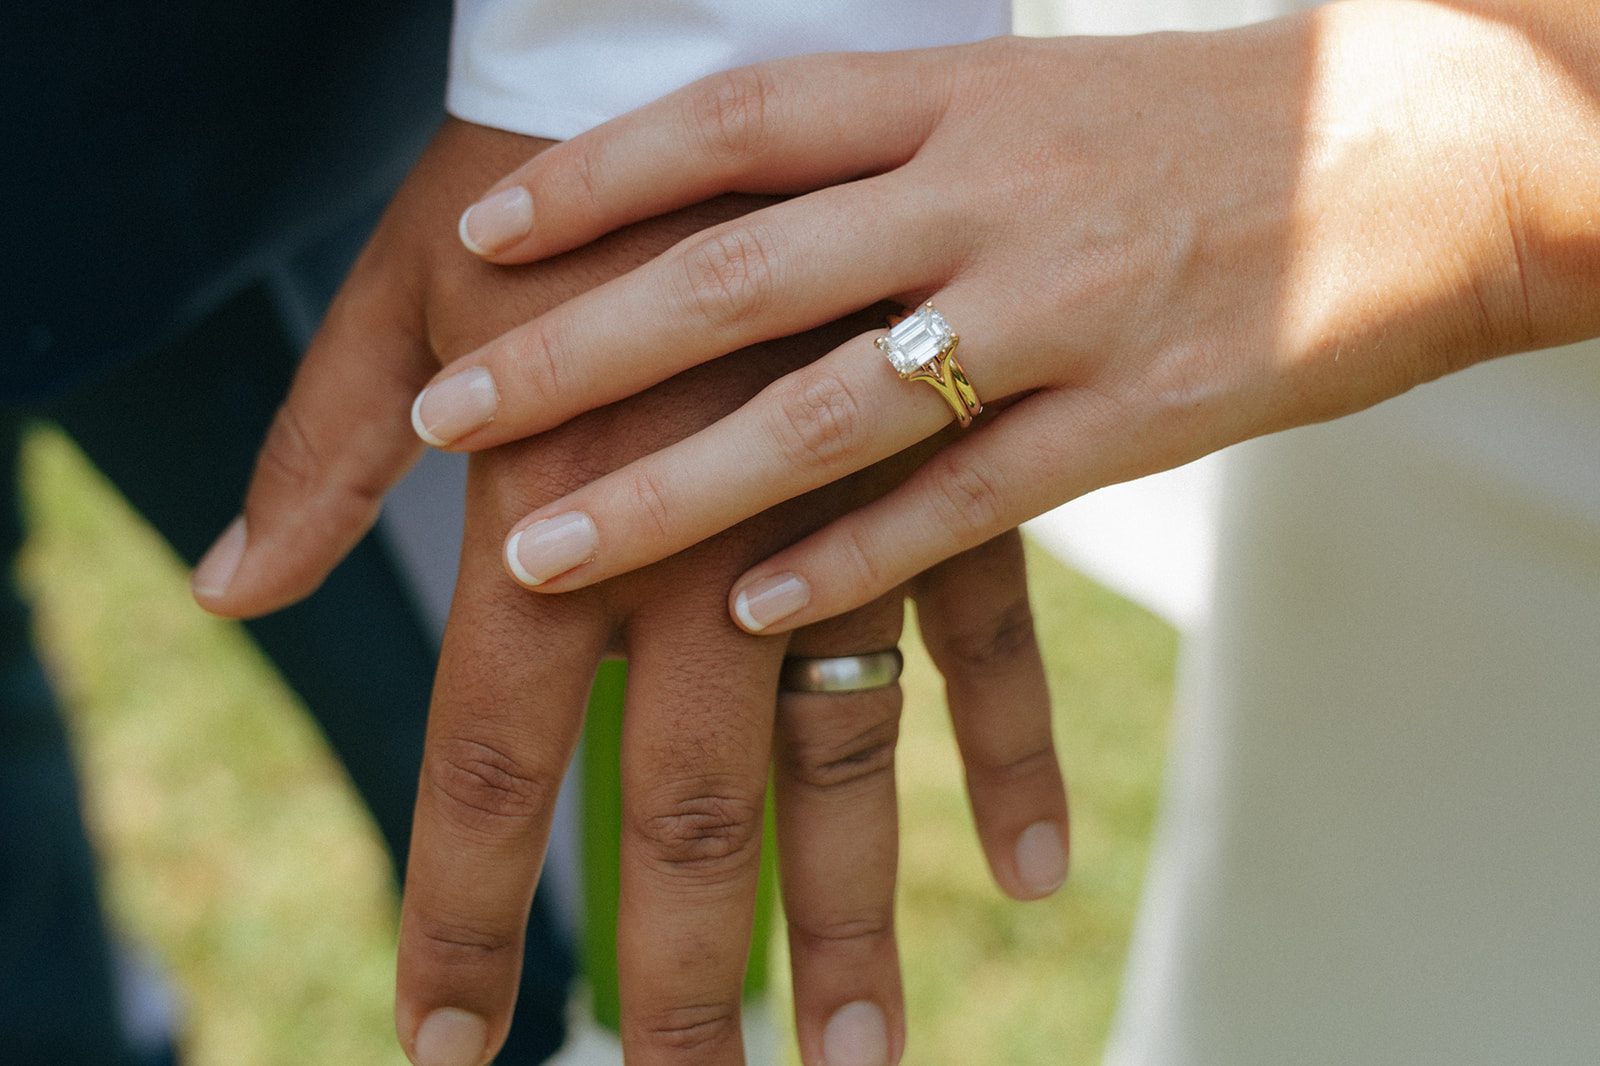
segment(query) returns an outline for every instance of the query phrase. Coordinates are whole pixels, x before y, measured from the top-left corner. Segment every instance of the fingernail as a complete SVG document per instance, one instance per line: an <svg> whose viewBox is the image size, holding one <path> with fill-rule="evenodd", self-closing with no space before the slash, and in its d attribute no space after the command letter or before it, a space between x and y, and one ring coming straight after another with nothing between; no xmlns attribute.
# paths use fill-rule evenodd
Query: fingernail
<svg viewBox="0 0 1600 1066"><path fill-rule="evenodd" d="M487 1023L480 1017L458 1008L442 1008L428 1015L419 1028L414 1041L413 1063L417 1066L481 1066L486 1050L488 1031Z"/></svg>
<svg viewBox="0 0 1600 1066"><path fill-rule="evenodd" d="M524 237L532 230L532 198L523 186L514 186L486 198L468 208L461 217L458 230L461 241L469 249L479 255L490 255L502 250Z"/></svg>
<svg viewBox="0 0 1600 1066"><path fill-rule="evenodd" d="M215 542L196 567L191 580L192 591L198 596L207 599L219 597L225 593L239 565L247 543L247 532L245 520L242 516L234 521Z"/></svg>
<svg viewBox="0 0 1600 1066"><path fill-rule="evenodd" d="M1026 888L1040 895L1052 893L1061 886L1067 875L1066 857L1061 842L1059 825L1050 821L1041 821L1030 826L1020 834L1015 847L1015 857L1018 876Z"/></svg>
<svg viewBox="0 0 1600 1066"><path fill-rule="evenodd" d="M488 368L472 367L439 381L423 390L417 397L412 407L412 424L418 436L434 447L445 447L469 433L493 421L498 407L498 396L493 377Z"/></svg>
<svg viewBox="0 0 1600 1066"><path fill-rule="evenodd" d="M809 601L809 585L801 578L792 572L759 580L738 593L734 605L735 614L746 629L752 632L759 632L802 609Z"/></svg>
<svg viewBox="0 0 1600 1066"><path fill-rule="evenodd" d="M506 545L507 564L519 581L525 585L535 586L594 558L598 548L597 530L591 518L582 512L569 512L533 524L513 535Z"/></svg>
<svg viewBox="0 0 1600 1066"><path fill-rule="evenodd" d="M857 1001L839 1008L828 1021L823 1038L823 1053L825 1066L890 1066L889 1038L886 1020L881 1009L871 1002Z"/></svg>

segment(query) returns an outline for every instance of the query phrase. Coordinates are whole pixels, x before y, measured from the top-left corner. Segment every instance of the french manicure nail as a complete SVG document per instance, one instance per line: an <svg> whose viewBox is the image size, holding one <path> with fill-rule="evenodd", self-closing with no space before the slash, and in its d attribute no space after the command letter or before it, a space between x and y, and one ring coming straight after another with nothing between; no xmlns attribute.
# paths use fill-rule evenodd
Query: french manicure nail
<svg viewBox="0 0 1600 1066"><path fill-rule="evenodd" d="M879 1007L869 1001L856 1001L839 1008L828 1021L823 1035L823 1055L826 1066L890 1066L889 1038L886 1020Z"/></svg>
<svg viewBox="0 0 1600 1066"><path fill-rule="evenodd" d="M598 535L593 519L581 512L571 512L536 522L512 536L506 544L506 563L523 585L535 586L594 558L598 549Z"/></svg>
<svg viewBox="0 0 1600 1066"><path fill-rule="evenodd" d="M1061 842L1059 825L1051 821L1041 821L1030 826L1021 833L1015 846L1015 860L1019 878L1027 889L1042 896L1050 894L1060 887L1067 875L1067 861Z"/></svg>
<svg viewBox="0 0 1600 1066"><path fill-rule="evenodd" d="M192 576L191 585L193 591L197 596L208 599L219 597L225 593L239 565L247 543L247 532L245 520L242 516L235 519L213 544L197 566Z"/></svg>
<svg viewBox="0 0 1600 1066"><path fill-rule="evenodd" d="M735 598L734 610L740 622L750 632L759 632L793 614L807 605L810 592L808 584L796 574L786 573L762 579L740 591Z"/></svg>
<svg viewBox="0 0 1600 1066"><path fill-rule="evenodd" d="M412 404L412 425L418 436L433 447L445 447L469 433L493 421L498 407L498 395L491 372L483 367L472 367L439 381L423 390Z"/></svg>
<svg viewBox="0 0 1600 1066"><path fill-rule="evenodd" d="M488 1028L484 1019L459 1008L441 1008L428 1015L418 1029L414 1043L413 1063L417 1066L481 1066L486 1051Z"/></svg>
<svg viewBox="0 0 1600 1066"><path fill-rule="evenodd" d="M532 230L532 198L523 186L513 186L468 207L461 217L458 228L459 236L465 246L477 255L491 255L504 249L524 237Z"/></svg>

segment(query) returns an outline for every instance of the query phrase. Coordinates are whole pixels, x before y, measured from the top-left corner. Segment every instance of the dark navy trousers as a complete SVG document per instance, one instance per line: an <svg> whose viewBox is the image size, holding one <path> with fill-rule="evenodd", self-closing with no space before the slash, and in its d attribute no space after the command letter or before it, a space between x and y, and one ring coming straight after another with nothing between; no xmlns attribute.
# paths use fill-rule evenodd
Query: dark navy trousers
<svg viewBox="0 0 1600 1066"><path fill-rule="evenodd" d="M237 513L257 449L299 356L266 289L256 285L230 300L176 340L50 400L3 411L0 427L0 560L13 560L24 536L14 494L18 437L28 418L49 418L61 426L191 566ZM52 694L34 656L26 608L8 582L0 599L0 1066L146 1066L161 1059L139 1058L120 1032L114 1007L107 936L95 884L93 852L80 817L72 757ZM369 535L309 600L246 625L308 707L370 808L394 859L397 878L403 871L435 660L434 648L381 541ZM539 1063L562 1043L571 958L542 895L534 901L521 994L509 1045L497 1061L508 1066Z"/></svg>

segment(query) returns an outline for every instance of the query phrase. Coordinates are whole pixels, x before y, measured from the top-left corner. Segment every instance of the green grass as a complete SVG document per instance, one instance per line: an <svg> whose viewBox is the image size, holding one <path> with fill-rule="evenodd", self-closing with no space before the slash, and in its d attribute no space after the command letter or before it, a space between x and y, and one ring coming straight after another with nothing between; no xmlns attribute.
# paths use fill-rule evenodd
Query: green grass
<svg viewBox="0 0 1600 1066"><path fill-rule="evenodd" d="M183 569L58 434L44 432L29 444L26 467L35 534L21 566L22 582L36 597L40 633L78 744L90 821L103 855L108 907L117 926L161 956L182 990L189 1066L356 1066L404 1063L391 1035L390 1008L395 898L374 832L314 728L238 627L209 618L191 604ZM1036 551L1030 554L1032 587L1054 695L1056 728L1073 800L1073 875L1052 901L1025 905L1005 901L988 878L974 835L936 675L916 641L908 639L907 702L900 773L904 830L899 918L912 1032L908 1063L1090 1066L1103 1044L1144 861L1160 768L1175 644L1170 628Z"/></svg>
<svg viewBox="0 0 1600 1066"><path fill-rule="evenodd" d="M88 819L102 851L108 908L116 924L159 954L181 985L187 1020L189 1063L240 1066L404 1063L393 1040L390 1004L395 900L380 842L316 730L240 627L213 619L194 606L181 565L59 435L36 434L24 461L34 532L21 564L22 582L35 596L40 641L61 693L79 753Z"/></svg>
<svg viewBox="0 0 1600 1066"><path fill-rule="evenodd" d="M1030 585L1051 683L1056 737L1066 770L1072 811L1072 872L1065 889L1048 901L1020 905L1001 896L987 874L960 784L959 766L934 670L919 645L908 669L906 719L899 774L905 815L899 916L911 1033L907 1059L918 1064L1096 1064L1108 1027L1153 817L1175 649L1174 634L1157 620L1067 569L1041 551L1031 550Z"/></svg>

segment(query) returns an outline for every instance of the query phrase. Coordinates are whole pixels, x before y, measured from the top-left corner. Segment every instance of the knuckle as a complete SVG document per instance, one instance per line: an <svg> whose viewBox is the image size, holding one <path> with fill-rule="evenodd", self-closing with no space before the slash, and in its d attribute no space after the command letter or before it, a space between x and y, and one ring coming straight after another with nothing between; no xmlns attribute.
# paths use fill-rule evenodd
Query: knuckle
<svg viewBox="0 0 1600 1066"><path fill-rule="evenodd" d="M645 526L645 531L650 543L659 544L673 541L675 526L667 502L664 488L649 469L634 469L623 475L622 489L629 504L629 509Z"/></svg>
<svg viewBox="0 0 1600 1066"><path fill-rule="evenodd" d="M364 476L369 464L344 464L344 470L317 440L292 403L280 406L270 426L257 460L255 478L276 487L290 499L317 502L320 508L333 508L323 512L321 521L338 525L346 519L364 522L378 509L389 486L386 482Z"/></svg>
<svg viewBox="0 0 1600 1066"><path fill-rule="evenodd" d="M801 382L780 384L770 422L772 434L785 455L798 464L815 469L830 470L837 464L860 451L866 441L868 431L860 404L848 386L835 374L814 368Z"/></svg>
<svg viewBox="0 0 1600 1066"><path fill-rule="evenodd" d="M564 385L562 368L568 357L569 349L559 315L548 315L517 336L508 351L519 387L527 392L525 407L533 411L551 410L558 404Z"/></svg>
<svg viewBox="0 0 1600 1066"><path fill-rule="evenodd" d="M698 240L685 250L682 257L684 302L688 309L713 327L725 328L737 325L758 316L769 301L773 286L773 262L759 232L748 226L739 226L713 233Z"/></svg>
<svg viewBox="0 0 1600 1066"><path fill-rule="evenodd" d="M893 940L893 925L892 912L888 909L852 917L815 921L801 919L791 920L788 927L791 940L811 953L836 953L846 949L854 955L864 947L869 954L876 945Z"/></svg>
<svg viewBox="0 0 1600 1066"><path fill-rule="evenodd" d="M819 723L806 723L788 712L784 713L784 742L778 754L779 765L785 775L803 787L824 792L836 791L880 780L893 771L898 734L898 690L885 690L895 693L890 699L875 695L889 712L864 723L854 714L840 722L844 729L815 728ZM841 697L853 704L864 703L868 697Z"/></svg>
<svg viewBox="0 0 1600 1066"><path fill-rule="evenodd" d="M293 406L286 404L279 408L271 424L257 463L257 476L266 478L294 492L297 497L307 497L324 479L325 465L314 447L304 425Z"/></svg>
<svg viewBox="0 0 1600 1066"><path fill-rule="evenodd" d="M930 471L933 489L930 498L939 522L965 540L980 540L991 534L1000 522L998 479L986 464L968 457L954 458L946 450L937 459L937 469Z"/></svg>
<svg viewBox="0 0 1600 1066"><path fill-rule="evenodd" d="M447 814L457 825L474 832L492 835L528 822L552 804L560 784L528 771L516 757L479 739L453 738L433 743L427 766L427 783Z"/></svg>
<svg viewBox="0 0 1600 1066"><path fill-rule="evenodd" d="M935 640L936 646L930 649L940 662L958 668L962 673L983 675L1009 672L1021 658L1034 656L1037 651L1037 636L1030 603L1024 594L978 626L940 634Z"/></svg>
<svg viewBox="0 0 1600 1066"><path fill-rule="evenodd" d="M1054 746L1047 736L1043 743L1028 745L1020 750L991 753L979 752L966 757L966 771L978 784L992 788L1004 788L1030 780L1059 777L1060 769Z"/></svg>
<svg viewBox="0 0 1600 1066"><path fill-rule="evenodd" d="M878 561L879 546L875 544L861 525L852 523L841 530L836 555L830 561L834 564L836 577L839 587L873 592L890 588L897 584Z"/></svg>
<svg viewBox="0 0 1600 1066"><path fill-rule="evenodd" d="M739 1016L735 1005L728 1003L705 1003L669 1006L652 1011L643 1023L646 1039L653 1047L671 1054L696 1056L711 1048L739 1037L740 1031Z"/></svg>
<svg viewBox="0 0 1600 1066"><path fill-rule="evenodd" d="M520 946L520 941L507 930L468 920L464 916L418 915L410 914L407 924L421 939L437 967L443 969L471 968L481 965L487 960L502 956Z"/></svg>
<svg viewBox="0 0 1600 1066"><path fill-rule="evenodd" d="M741 796L702 788L691 798L669 802L645 815L637 828L646 862L663 874L688 884L704 884L725 882L748 863L756 861L764 811L760 797Z"/></svg>
<svg viewBox="0 0 1600 1066"><path fill-rule="evenodd" d="M758 150L765 139L766 128L779 95L777 84L768 72L758 67L745 67L724 72L704 80L688 99L690 127L697 132L704 150L714 159L724 162L735 162Z"/></svg>
<svg viewBox="0 0 1600 1066"><path fill-rule="evenodd" d="M577 202L578 208L590 215L597 215L603 212L606 177L602 154L591 143L582 141L575 143L569 141L571 158L564 160L572 182L571 191ZM529 187L537 195L542 183L532 182ZM534 218L540 217L536 208Z"/></svg>

